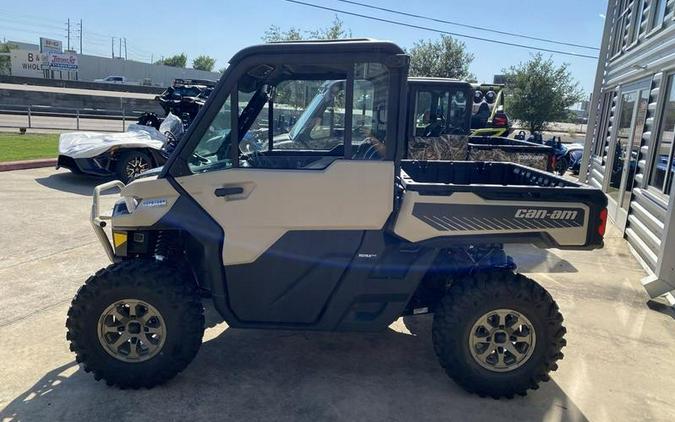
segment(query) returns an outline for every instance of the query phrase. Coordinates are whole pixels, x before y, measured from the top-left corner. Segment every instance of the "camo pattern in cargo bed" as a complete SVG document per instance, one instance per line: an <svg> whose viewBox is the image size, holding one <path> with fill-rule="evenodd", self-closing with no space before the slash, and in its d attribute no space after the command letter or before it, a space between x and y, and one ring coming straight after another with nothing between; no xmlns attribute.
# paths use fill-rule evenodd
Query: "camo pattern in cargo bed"
<svg viewBox="0 0 675 422"><path fill-rule="evenodd" d="M482 149L469 147L468 158L469 161L488 161L511 162L542 170L547 170L548 156L544 153L540 153L528 152L528 153L508 151L500 148Z"/></svg>
<svg viewBox="0 0 675 422"><path fill-rule="evenodd" d="M490 148L471 146L469 142L469 137L465 135L443 135L438 137L415 137L408 144L408 159L419 160L493 161L506 162L511 162L543 170L547 170L548 157L546 153L526 152L509 151L495 146Z"/></svg>
<svg viewBox="0 0 675 422"><path fill-rule="evenodd" d="M438 137L415 137L408 144L408 159L421 160L467 160L468 154L468 143L469 137L465 135L442 135Z"/></svg>

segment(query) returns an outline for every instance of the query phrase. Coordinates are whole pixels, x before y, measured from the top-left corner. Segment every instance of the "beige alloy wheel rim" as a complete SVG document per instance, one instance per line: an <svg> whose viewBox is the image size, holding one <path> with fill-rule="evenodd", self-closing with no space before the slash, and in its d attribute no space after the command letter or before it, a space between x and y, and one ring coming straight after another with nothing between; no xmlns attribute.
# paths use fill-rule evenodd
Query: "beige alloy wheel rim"
<svg viewBox="0 0 675 422"><path fill-rule="evenodd" d="M121 361L132 363L142 362L152 358L162 350L166 336L166 328L165 323L161 315L155 307L146 302L134 299L124 299L115 302L106 308L101 315L98 322L98 338L101 345L108 354Z"/></svg>
<svg viewBox="0 0 675 422"><path fill-rule="evenodd" d="M522 314L510 309L497 309L486 313L476 320L469 334L469 349L472 357L483 368L496 372L508 372L520 367L528 361L532 355L536 344L536 335L532 323Z"/></svg>

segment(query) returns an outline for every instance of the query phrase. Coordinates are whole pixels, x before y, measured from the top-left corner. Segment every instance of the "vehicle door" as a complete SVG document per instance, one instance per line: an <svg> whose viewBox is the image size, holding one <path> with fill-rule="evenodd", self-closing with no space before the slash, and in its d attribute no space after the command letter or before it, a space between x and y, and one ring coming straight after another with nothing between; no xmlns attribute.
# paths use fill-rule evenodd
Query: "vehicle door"
<svg viewBox="0 0 675 422"><path fill-rule="evenodd" d="M177 183L223 228L222 262L230 311L242 322L310 324L317 321L357 250L366 230L383 230L393 208L395 131L386 116L397 105L392 91L399 87L385 64L373 60L314 56L303 59L289 56L272 57L230 70L228 78L237 78L228 90L227 81L210 96L210 104L181 152L187 163L185 174L176 178Z"/></svg>

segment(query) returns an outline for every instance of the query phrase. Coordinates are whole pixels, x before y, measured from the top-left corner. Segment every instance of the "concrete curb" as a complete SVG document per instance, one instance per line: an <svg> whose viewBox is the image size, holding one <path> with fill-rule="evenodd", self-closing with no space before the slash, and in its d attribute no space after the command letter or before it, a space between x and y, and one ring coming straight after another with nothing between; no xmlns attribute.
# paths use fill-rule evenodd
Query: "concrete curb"
<svg viewBox="0 0 675 422"><path fill-rule="evenodd" d="M5 171L28 169L46 167L55 167L58 159L37 159L35 160L29 160L8 162L0 163L0 172Z"/></svg>

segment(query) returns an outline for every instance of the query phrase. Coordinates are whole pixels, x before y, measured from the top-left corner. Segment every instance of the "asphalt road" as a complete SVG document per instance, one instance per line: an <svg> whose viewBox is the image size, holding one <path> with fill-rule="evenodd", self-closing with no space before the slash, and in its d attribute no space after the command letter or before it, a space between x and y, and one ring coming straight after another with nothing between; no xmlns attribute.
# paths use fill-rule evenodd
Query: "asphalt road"
<svg viewBox="0 0 675 422"><path fill-rule="evenodd" d="M356 420L421 421L432 420L536 420L559 421L675 420L672 396L675 389L675 366L672 359L675 348L675 312L655 303L649 307L639 281L644 274L615 230L610 230L605 249L593 252L540 250L527 246L510 248L522 270L543 284L559 303L568 327L566 354L552 380L525 397L498 401L467 394L447 378L437 363L430 342L430 317L401 319L383 333L325 333L230 329L223 323L210 327L196 360L169 384L149 390L121 391L97 382L77 365L65 339L64 323L69 301L88 275L108 263L88 223L91 189L101 181L47 168L0 173L0 364L0 420L117 420ZM113 195L104 197L108 205L114 199Z"/></svg>
<svg viewBox="0 0 675 422"><path fill-rule="evenodd" d="M97 90L73 88L27 85L4 83L0 83L0 90L28 91L41 92L45 92L65 94L88 95L105 97L126 98L130 98L147 99L151 100L155 98L156 94L151 94L131 92Z"/></svg>
<svg viewBox="0 0 675 422"><path fill-rule="evenodd" d="M77 130L77 121L75 117L31 116L31 127L29 130L35 132L56 132L73 131ZM136 118L127 118L123 125L123 120L103 119L80 118L80 131L99 131L120 132L127 128L129 124L136 122ZM0 114L0 130L4 129L14 131L21 127L28 128L28 118L26 115Z"/></svg>

